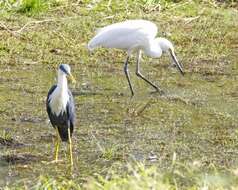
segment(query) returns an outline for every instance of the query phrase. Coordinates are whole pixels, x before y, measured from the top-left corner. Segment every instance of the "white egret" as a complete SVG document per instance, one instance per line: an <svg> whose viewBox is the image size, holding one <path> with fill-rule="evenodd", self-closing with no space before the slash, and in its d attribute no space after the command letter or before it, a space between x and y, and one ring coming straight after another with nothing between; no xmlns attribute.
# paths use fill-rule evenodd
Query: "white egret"
<svg viewBox="0 0 238 190"><path fill-rule="evenodd" d="M130 57L133 52L137 52L136 71L136 75L141 78L146 82L156 89L156 91L163 92L162 90L143 76L140 71L140 64L141 54L142 50L147 56L154 58L159 58L163 52L168 52L171 56L173 61L179 70L182 75L184 75L184 72L175 55L174 48L171 42L164 38L156 38L157 32L158 30L156 25L152 22L145 20L129 20L117 23L109 25L98 30L97 34L89 41L88 45L88 49L92 51L94 49L98 47L113 48L121 49L127 51L127 57L124 66L124 70L131 92L132 96L134 95L134 91L130 81L130 77L128 73L128 62Z"/></svg>
<svg viewBox="0 0 238 190"><path fill-rule="evenodd" d="M71 137L73 132L75 120L75 109L73 97L71 92L68 88L67 79L66 77L69 76L72 81L75 82L75 80L71 74L70 68L69 65L65 64L61 64L59 67L58 72L58 79L57 84L52 86L49 91L47 97L46 106L48 115L51 123L54 128L56 129L57 137L55 145L55 160L57 163L58 159L58 154L60 142L60 137L62 141L69 141L70 162L73 166L72 145Z"/></svg>

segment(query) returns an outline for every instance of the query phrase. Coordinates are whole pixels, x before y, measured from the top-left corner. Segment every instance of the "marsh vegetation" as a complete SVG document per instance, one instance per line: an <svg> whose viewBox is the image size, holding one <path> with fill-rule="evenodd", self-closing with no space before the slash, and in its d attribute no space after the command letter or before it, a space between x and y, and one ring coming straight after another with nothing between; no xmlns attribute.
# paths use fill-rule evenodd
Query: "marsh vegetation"
<svg viewBox="0 0 238 190"><path fill-rule="evenodd" d="M234 1L158 1L154 0L102 1L25 0L21 1L0 1L0 122L0 186L4 189L200 189L238 189L238 89L237 82L238 70L237 66L238 42L238 4ZM86 47L87 43L97 29L111 23L136 18L149 19L159 25L159 35L171 39L174 43L177 56L185 69L186 74L183 78L171 65L171 61L166 55L159 59L150 59L144 55L141 65L144 74L166 91L164 97L154 93L152 89L134 75L135 67L131 59L130 70L136 94L132 99L123 71L124 51L100 49L90 54ZM48 163L53 159L53 144L55 132L48 122L45 106L45 100L49 88L55 81L55 72L59 63L69 63L78 82L75 86L71 86L75 99L77 115L77 124L73 137L74 169L70 171L64 149L66 146L61 149L62 162L55 164Z"/></svg>

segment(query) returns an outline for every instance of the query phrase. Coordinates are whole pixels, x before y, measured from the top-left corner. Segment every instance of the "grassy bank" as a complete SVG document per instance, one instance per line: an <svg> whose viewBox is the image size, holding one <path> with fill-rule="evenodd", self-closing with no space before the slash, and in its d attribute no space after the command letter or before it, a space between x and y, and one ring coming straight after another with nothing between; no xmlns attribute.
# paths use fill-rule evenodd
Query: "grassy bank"
<svg viewBox="0 0 238 190"><path fill-rule="evenodd" d="M1 120L0 139L0 168L0 186L6 189L201 189L237 189L238 147L237 67L238 39L238 16L237 3L233 1L135 1L97 1L23 0L21 4L13 0L0 2L0 105ZM159 26L159 35L167 38L173 41L178 58L185 68L186 74L183 78L171 67L169 58L164 56L156 60L144 56L142 61L143 73L158 84L167 94L163 97L149 93L151 89L134 75L135 66L133 57L130 66L131 73L136 92L134 99L130 99L126 81L122 68L125 55L122 51L100 49L89 55L86 45L97 29L111 23L137 18L149 19ZM68 170L67 157L63 148L61 154L64 161L57 164L49 164L52 158L54 131L46 122L47 116L45 110L45 95L54 81L56 67L62 62L70 64L78 81L77 85L72 87L75 97L77 113L77 126L74 136L74 146L75 166L72 172Z"/></svg>

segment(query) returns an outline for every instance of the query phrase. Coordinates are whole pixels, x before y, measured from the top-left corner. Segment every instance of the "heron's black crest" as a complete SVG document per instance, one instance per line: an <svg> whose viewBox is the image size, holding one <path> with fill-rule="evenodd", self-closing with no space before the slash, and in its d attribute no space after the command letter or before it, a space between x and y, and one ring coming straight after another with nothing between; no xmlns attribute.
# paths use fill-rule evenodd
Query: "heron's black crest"
<svg viewBox="0 0 238 190"><path fill-rule="evenodd" d="M71 137L73 132L75 120L75 109L74 102L72 94L70 90L68 90L69 100L67 103L65 111L60 113L58 116L52 112L50 105L50 101L49 98L52 93L53 93L55 89L56 91L57 85L53 85L55 86L52 86L48 93L47 97L46 106L48 115L51 123L54 128L57 128L62 141L68 141L68 128L70 128L70 131Z"/></svg>
<svg viewBox="0 0 238 190"><path fill-rule="evenodd" d="M65 65L66 64L61 64L59 67L59 69L65 73L67 75L71 74L66 70Z"/></svg>

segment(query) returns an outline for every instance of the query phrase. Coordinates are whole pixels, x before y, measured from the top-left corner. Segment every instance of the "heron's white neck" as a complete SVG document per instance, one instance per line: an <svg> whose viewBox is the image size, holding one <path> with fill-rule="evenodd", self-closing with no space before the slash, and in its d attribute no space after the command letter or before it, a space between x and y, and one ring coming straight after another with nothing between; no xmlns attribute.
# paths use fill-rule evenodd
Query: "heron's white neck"
<svg viewBox="0 0 238 190"><path fill-rule="evenodd" d="M162 51L161 47L160 47L157 39L152 39L148 42L150 43L144 48L144 53L148 56L153 58L157 58L161 56L162 55Z"/></svg>
<svg viewBox="0 0 238 190"><path fill-rule="evenodd" d="M58 73L58 77L57 86L61 92L67 91L68 87L67 79L65 74L61 74L63 73L59 71Z"/></svg>
<svg viewBox="0 0 238 190"><path fill-rule="evenodd" d="M66 112L66 106L69 99L68 91L68 87L66 75L59 71L58 73L58 77L57 86L53 93L51 95L49 99L50 99L50 105L52 112L58 116L59 114L64 112L65 110Z"/></svg>

